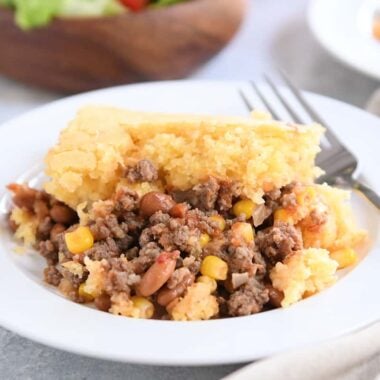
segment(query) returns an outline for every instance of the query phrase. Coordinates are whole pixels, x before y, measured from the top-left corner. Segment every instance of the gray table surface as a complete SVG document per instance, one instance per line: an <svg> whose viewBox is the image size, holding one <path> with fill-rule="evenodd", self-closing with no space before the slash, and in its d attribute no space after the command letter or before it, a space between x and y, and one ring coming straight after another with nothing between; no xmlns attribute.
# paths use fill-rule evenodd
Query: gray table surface
<svg viewBox="0 0 380 380"><path fill-rule="evenodd" d="M276 0L252 0L248 16L239 34L226 49L192 76L196 79L260 79L261 74L273 70L275 64L285 69L301 88L333 97L364 108L370 96L380 85L378 81L369 78L339 63L321 48L308 29L306 19L307 0L280 1ZM241 365L232 365L209 367L163 367L143 366L109 362L87 358L53 349L35 343L0 328L0 379L127 379L146 380L151 379L176 380L180 379L213 380L219 379L237 369ZM19 84L10 80L0 77L0 123L25 111L47 102L61 97L60 94L49 93Z"/></svg>

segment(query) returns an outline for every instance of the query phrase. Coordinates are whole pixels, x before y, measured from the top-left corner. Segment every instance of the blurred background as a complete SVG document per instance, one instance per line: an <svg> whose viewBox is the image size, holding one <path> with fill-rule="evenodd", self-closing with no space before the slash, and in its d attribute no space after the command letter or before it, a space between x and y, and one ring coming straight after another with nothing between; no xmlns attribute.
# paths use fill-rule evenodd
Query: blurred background
<svg viewBox="0 0 380 380"><path fill-rule="evenodd" d="M201 67L189 70L191 74L185 76L190 79L233 80L231 79L247 80L252 79L259 80L263 72L270 72L277 66L285 70L300 88L333 97L364 108L370 97L379 86L379 80L361 73L340 62L324 49L312 33L307 21L307 11L310 4L309 0L293 0L289 2L274 0L247 0L249 5L240 29L229 44ZM29 109L49 101L60 98L64 95L62 91L42 90L35 86L25 85L0 75L0 121L4 121ZM28 67L28 51L25 51L22 62L16 61L13 55L12 68L20 66ZM238 22L239 15L222 16L224 25ZM165 78L180 77L184 75L170 75L170 67L174 66L169 56L166 61L169 72L161 74ZM361 1L340 1L334 0L330 3L340 3L343 15L346 5L355 4ZM195 44L190 44L188 51L181 51L181 57L190 56ZM73 53L69 50L64 53L68 63ZM200 27L208 29L206 17ZM192 22L188 12L180 17L188 17L187 22ZM218 20L212 20L216 30ZM41 64L41 74L44 75L44 65ZM380 54L380 41L376 46ZM29 52L29 58L32 59L33 52ZM7 47L12 44L6 39ZM165 12L171 7L159 10ZM144 43L137 39L136 44ZM228 33L232 34L233 25ZM158 57L153 65L157 66ZM31 32L19 32L27 35ZM156 26L157 34L161 31ZM172 53L164 51L164 55ZM3 17L0 22L5 24ZM5 34L5 29L3 29L3 39ZM222 39L229 39L224 35ZM235 3L237 7L240 0ZM226 7L226 12L231 13ZM173 38L170 34L167 38Z"/></svg>
<svg viewBox="0 0 380 380"><path fill-rule="evenodd" d="M217 53L219 46L205 45L212 57L205 54L199 60L209 60L197 69L186 67L191 73L183 76L189 79L206 80L260 80L263 72L272 72L277 67L283 68L300 88L332 97L365 108L374 92L380 87L380 60L377 61L378 76L365 74L336 59L333 52L328 53L311 31L306 18L310 0L281 1L277 0L247 0L248 6L241 27L226 47ZM47 348L17 336L0 328L0 348L1 378L54 378L58 372L62 378L70 379L89 378L93 379L110 378L124 379L128 366L128 378L140 379L154 378L156 367L148 367L142 372L140 366L97 361ZM43 89L16 81L0 74L0 123L37 106L65 96L64 92ZM44 62L35 68L29 66L33 46L25 45L21 60L17 60L12 40L4 37L8 24L8 33L19 41L22 32L10 25L11 16L0 13L0 40L4 42L0 50L0 62L7 48L12 52L7 71L23 69L37 72L40 78L44 78ZM238 366L219 366L196 371L192 368L168 369L165 375L166 379L177 379L182 377L202 379L217 379L233 370ZM215 28L230 22L237 24L241 12L234 13L227 10L241 1L229 0L207 0L212 9L212 1L217 1L227 7L224 15L219 13L219 20L214 20L211 26ZM187 23L194 22L204 31L211 27L207 17L199 19L197 11L187 10L178 15L185 19ZM330 0L330 4L339 5L338 12L343 18L350 5L364 4L367 0ZM354 38L346 34L340 44L345 45L343 53L351 54L350 59L360 57L361 53L355 51ZM197 42L189 45L188 49L179 51L184 66L188 65L187 56L195 53L197 44L202 44L202 35L197 35ZM158 67L161 46L151 46L158 57L148 57L146 70ZM124 31L120 22L113 26L114 32L110 34L119 42L124 33L131 36L131 30ZM376 60L380 53L380 43L373 40L369 48L375 51L367 57ZM73 58L73 53L68 46L63 52L62 68ZM168 70L165 75L171 77L170 67L176 62L163 54L164 69ZM151 37L156 39L160 22L149 20ZM144 41L138 33L133 39L138 49ZM235 25L221 38L224 44L234 31ZM54 44L54 36L60 33L54 26L48 42ZM169 35L161 36L162 44L168 38L179 38L174 31ZM187 38L194 38L191 27L187 27ZM144 19L134 27L144 30ZM337 17L335 23L338 27L344 23ZM77 40L77 50L86 49ZM193 0L191 3L202 2L206 0ZM171 25L172 18L169 23L163 20L163 24ZM93 26L89 26L90 33L94 32ZM72 24L70 30L79 26ZM67 78L61 77L61 84ZM326 20L321 19L322 26ZM0 66L0 72L5 68Z"/></svg>

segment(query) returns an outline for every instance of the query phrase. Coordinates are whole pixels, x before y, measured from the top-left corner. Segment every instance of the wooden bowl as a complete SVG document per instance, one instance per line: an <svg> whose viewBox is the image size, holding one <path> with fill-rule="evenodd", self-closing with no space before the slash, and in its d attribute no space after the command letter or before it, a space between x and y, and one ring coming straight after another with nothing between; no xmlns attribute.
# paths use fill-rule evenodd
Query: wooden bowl
<svg viewBox="0 0 380 380"><path fill-rule="evenodd" d="M15 25L13 12L5 9L0 9L0 73L23 82L61 92L72 93L118 84L152 80L176 79L188 75L222 49L237 31L245 13L247 0L195 0L158 9L150 9L137 13L131 13L110 17L56 20L47 27L26 32L21 30Z"/></svg>

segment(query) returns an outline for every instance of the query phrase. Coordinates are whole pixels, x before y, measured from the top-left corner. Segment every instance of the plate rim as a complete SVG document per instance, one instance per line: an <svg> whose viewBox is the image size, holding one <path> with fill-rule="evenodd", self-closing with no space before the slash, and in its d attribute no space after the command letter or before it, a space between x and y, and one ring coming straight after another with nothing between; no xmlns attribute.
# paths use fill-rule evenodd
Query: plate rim
<svg viewBox="0 0 380 380"><path fill-rule="evenodd" d="M183 359L169 360L151 358L147 359L140 356L116 357L114 354L106 355L102 352L91 351L83 352L84 350L80 348L69 347L62 344L53 343L48 339L44 339L28 331L29 332L22 331L11 323L5 323L1 312L0 317L1 325L8 329L28 338L43 344L65 350L66 351L102 359L113 360L143 364L170 365L214 365L232 363L239 363L259 357L248 354L244 355L241 354L234 357L222 357L210 359L197 357ZM47 107L54 107L58 103L63 103L70 99L73 100L84 97L90 94L131 88L133 86L164 86L168 84L183 85L191 85L195 83L206 85L213 85L218 84L224 86L227 84L234 86L244 84L247 82L235 81L205 81L197 80L195 81L169 81L119 86L90 92L69 97L54 101L43 106L39 107L0 125L0 137L4 130L4 127L10 128L24 118L33 113L37 114L44 111ZM75 307L81 310L88 309L62 298L59 302L52 302L57 305L59 303L59 308L69 306L66 308L71 309ZM366 113L358 108L336 100L323 96L311 93L307 93L308 96L326 99L331 102L337 102L342 106L348 106L356 111ZM188 322L174 322L154 321L153 323L173 324L174 323L188 326ZM217 321L205 321L201 322L190 322L193 324L199 324L206 325L211 323L224 324ZM228 324L235 323L236 318L235 319L219 320ZM119 319L127 320L131 323L137 322L141 323L142 321L135 321L118 317L113 317ZM299 305L305 305L309 300L305 300L292 308L292 310ZM243 322L252 317L242 317L237 319ZM17 268L14 268L14 273L24 276ZM33 287L39 286L30 279L31 282L30 286ZM263 318L264 313L254 316L254 318ZM281 309L270 313L281 313L285 310ZM335 335L330 335L329 338L340 336L342 332ZM342 281L327 291L336 288ZM273 350L265 354L274 354ZM56 295L50 295L49 298L52 296L57 299ZM325 294L323 293L314 297L318 297ZM356 328L364 327L359 324ZM100 313L96 311L97 315L107 313ZM204 327L199 331L205 331ZM354 331L350 328L348 332ZM143 321L145 324L150 321ZM379 313L378 317L380 317L380 308ZM352 273L356 273L357 269ZM0 273L2 272L0 267ZM0 284L2 283L0 278Z"/></svg>
<svg viewBox="0 0 380 380"><path fill-rule="evenodd" d="M347 67L354 69L359 72L368 76L375 79L380 80L380 70L376 70L373 66L365 64L365 65L358 62L347 57L341 50L337 49L335 45L329 42L328 35L325 33L317 20L317 15L321 2L318 0L311 0L308 6L307 13L307 21L310 29L320 44L329 54ZM346 5L350 5L349 1ZM380 42L379 44L379 50L380 48Z"/></svg>

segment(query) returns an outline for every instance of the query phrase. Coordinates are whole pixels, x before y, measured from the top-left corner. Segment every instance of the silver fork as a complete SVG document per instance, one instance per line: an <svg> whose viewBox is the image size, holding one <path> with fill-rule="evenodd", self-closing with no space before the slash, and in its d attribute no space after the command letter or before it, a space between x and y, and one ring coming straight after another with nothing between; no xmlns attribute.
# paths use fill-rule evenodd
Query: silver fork
<svg viewBox="0 0 380 380"><path fill-rule="evenodd" d="M279 72L291 92L298 101L305 113L309 115L312 120L322 125L326 128L325 136L328 143L326 147L322 145L322 149L317 158L316 164L324 170L325 174L317 180L320 183L326 182L332 185L354 189L362 193L378 209L380 209L380 198L378 194L367 186L356 179L354 177L358 164L357 158L339 140L328 125L307 101L303 95L291 81L285 73ZM292 122L304 124L306 123L299 115L292 105L280 91L278 87L268 76L263 76L279 102L288 113ZM276 120L280 120L275 105L253 81L250 82L253 89L263 104ZM245 105L250 112L254 109L253 105L242 90L238 91Z"/></svg>

